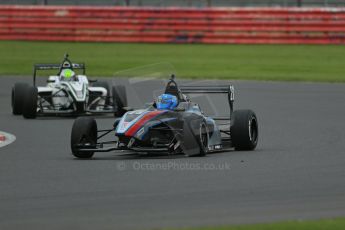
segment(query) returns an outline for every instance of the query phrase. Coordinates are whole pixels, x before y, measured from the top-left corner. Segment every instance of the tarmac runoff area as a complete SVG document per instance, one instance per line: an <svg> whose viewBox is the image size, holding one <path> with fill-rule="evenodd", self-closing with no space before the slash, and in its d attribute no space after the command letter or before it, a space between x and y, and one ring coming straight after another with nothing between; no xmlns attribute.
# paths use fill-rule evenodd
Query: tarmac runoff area
<svg viewBox="0 0 345 230"><path fill-rule="evenodd" d="M31 82L31 77L0 77L0 129L13 134L18 138L15 142L0 149L0 230L15 229L157 229L162 228L224 225L340 217L345 217L345 84L234 81L235 93L235 109L250 108L256 112L259 122L259 143L255 151L244 152L232 151L214 154L201 158L197 157L169 156L148 157L110 153L98 154L91 160L75 160L70 151L70 134L74 118L40 117L34 120L27 120L20 116L14 116L11 112L11 88L15 82ZM159 94L155 89L165 86L155 81L140 81L117 79L114 83L127 85L129 105L140 105L139 101L148 102L153 101L153 94ZM113 126L114 117L96 117L99 129ZM218 108L226 107L220 99L210 104ZM225 81L212 82L225 85ZM39 79L43 85L44 80Z"/></svg>

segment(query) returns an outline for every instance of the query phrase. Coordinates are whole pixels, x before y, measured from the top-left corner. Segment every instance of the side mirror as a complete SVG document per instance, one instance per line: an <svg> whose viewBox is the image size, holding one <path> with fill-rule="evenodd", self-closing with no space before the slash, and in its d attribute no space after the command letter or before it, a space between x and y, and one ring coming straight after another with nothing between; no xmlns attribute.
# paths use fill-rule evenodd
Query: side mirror
<svg viewBox="0 0 345 230"><path fill-rule="evenodd" d="M88 80L90 83L94 83L98 81L95 79L90 79Z"/></svg>
<svg viewBox="0 0 345 230"><path fill-rule="evenodd" d="M54 80L49 79L45 82L50 83L54 83L56 81Z"/></svg>

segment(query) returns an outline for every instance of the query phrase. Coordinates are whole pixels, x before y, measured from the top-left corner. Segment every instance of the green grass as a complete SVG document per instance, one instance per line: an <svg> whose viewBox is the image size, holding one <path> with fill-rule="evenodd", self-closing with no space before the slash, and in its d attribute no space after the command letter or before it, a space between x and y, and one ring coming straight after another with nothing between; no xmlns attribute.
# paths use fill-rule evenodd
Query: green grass
<svg viewBox="0 0 345 230"><path fill-rule="evenodd" d="M345 229L345 218L335 218L337 219L332 219L312 221L303 221L283 222L267 224L260 224L244 225L224 227L212 227L190 228L184 228L178 230L341 230Z"/></svg>
<svg viewBox="0 0 345 230"><path fill-rule="evenodd" d="M168 44L142 44L96 43L38 42L0 41L0 75L32 75L32 64L46 62L59 62L66 51L74 61L84 61L87 65L89 76L113 76L114 72L129 68L161 62L169 62L175 66L178 77L197 78L213 78L267 80L345 82L345 46L327 45L209 45L194 44L190 45Z"/></svg>

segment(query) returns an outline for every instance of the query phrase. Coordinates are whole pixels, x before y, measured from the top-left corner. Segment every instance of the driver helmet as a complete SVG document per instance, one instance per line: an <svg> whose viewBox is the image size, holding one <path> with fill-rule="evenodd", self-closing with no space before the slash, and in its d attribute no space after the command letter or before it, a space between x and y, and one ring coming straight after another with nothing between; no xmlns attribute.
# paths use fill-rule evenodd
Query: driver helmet
<svg viewBox="0 0 345 230"><path fill-rule="evenodd" d="M75 72L73 70L69 69L65 69L61 71L60 78L62 80L68 81L73 80L75 76Z"/></svg>
<svg viewBox="0 0 345 230"><path fill-rule="evenodd" d="M177 106L178 102L177 97L170 94L163 94L157 97L156 105L157 109L162 110L167 109L171 110L175 108Z"/></svg>

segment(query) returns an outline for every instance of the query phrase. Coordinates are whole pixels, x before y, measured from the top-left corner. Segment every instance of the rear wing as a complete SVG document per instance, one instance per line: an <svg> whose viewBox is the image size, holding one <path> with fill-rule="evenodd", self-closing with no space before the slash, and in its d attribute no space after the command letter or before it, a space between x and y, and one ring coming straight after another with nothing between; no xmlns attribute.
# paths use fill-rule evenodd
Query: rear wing
<svg viewBox="0 0 345 230"><path fill-rule="evenodd" d="M58 70L58 71L57 75L61 75L60 74L63 69L69 68L74 69L78 69L82 70L82 74L85 75L86 73L86 67L84 63L72 63L68 58L69 54L65 54L63 62L60 64L36 64L34 65L33 74L33 84L35 87L36 83L36 79L37 71L40 70Z"/></svg>
<svg viewBox="0 0 345 230"><path fill-rule="evenodd" d="M233 85L210 85L198 86L194 86L190 85L192 86L181 86L179 87L182 93L185 94L227 94L228 101L230 110L230 116L228 117L215 117L212 119L217 120L231 120L232 115L233 111L234 93L234 89Z"/></svg>

